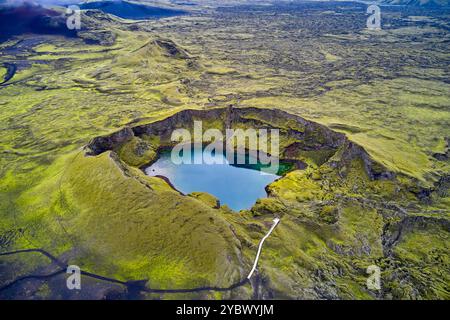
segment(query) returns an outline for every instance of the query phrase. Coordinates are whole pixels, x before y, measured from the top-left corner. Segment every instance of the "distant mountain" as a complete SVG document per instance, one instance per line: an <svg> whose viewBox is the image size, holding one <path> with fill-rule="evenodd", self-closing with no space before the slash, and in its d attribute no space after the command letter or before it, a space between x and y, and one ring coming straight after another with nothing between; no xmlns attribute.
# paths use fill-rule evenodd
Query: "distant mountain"
<svg viewBox="0 0 450 320"><path fill-rule="evenodd" d="M34 5L62 5L73 4L82 1L72 0L0 0L0 5L15 6L21 6L25 4Z"/></svg>
<svg viewBox="0 0 450 320"><path fill-rule="evenodd" d="M450 0L383 0L382 3L403 5L426 6L424 7L437 7L450 6Z"/></svg>

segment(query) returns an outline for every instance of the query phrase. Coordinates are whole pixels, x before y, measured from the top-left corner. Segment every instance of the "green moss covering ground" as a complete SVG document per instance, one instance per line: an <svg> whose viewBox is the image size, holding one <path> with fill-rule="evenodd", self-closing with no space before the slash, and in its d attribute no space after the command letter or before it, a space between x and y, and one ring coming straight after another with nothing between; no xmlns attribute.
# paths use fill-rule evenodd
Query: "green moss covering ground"
<svg viewBox="0 0 450 320"><path fill-rule="evenodd" d="M6 68L2 66L0 66L0 81L1 83L4 79L7 73L7 68Z"/></svg>
<svg viewBox="0 0 450 320"><path fill-rule="evenodd" d="M259 241L270 226L274 216L281 216L281 222L265 245L258 272L259 278L249 285L224 293L149 294L144 298L197 298L201 299L252 298L449 299L448 234L449 205L448 180L449 173L448 148L449 129L448 45L441 37L446 31L437 27L449 17L433 10L422 22L436 27L408 28L411 20L387 9L385 13L395 23L378 35L362 31L352 12L331 6L327 13L311 10L300 18L296 11L278 15L264 14L260 19L250 11L226 9L220 14L123 24L113 18L91 19L116 36L113 44L87 44L80 38L36 35L31 38L25 34L1 44L0 60L20 66L10 84L0 88L0 252L40 247L88 271L123 280L145 280L149 288L177 288L207 285L227 286L247 276ZM291 156L310 165L306 170L294 170L268 187L270 197L259 200L251 210L234 213L225 207L214 209L210 195L181 196L161 179L147 177L137 168L153 160L161 139L142 135L117 150L88 158L82 149L92 139L131 125L151 123L186 109L207 109L230 106L281 109L325 125L342 133L365 149L376 164L397 174L389 179L373 179L367 175L362 158L342 159L343 150L302 151ZM0 285L47 267L50 260L38 254L22 254L0 258ZM382 268L382 290L378 292L366 289L367 267L374 264ZM36 290L37 297L61 297L51 285L41 284ZM286 132L305 129L295 123L272 119L272 124ZM262 125L257 112L247 115L248 125ZM285 135L282 140L283 149L298 141ZM207 127L222 127L222 118L209 121ZM317 31L316 19L320 18L322 28ZM266 28L260 28L261 18L268 23ZM6 71L0 67L0 79Z"/></svg>

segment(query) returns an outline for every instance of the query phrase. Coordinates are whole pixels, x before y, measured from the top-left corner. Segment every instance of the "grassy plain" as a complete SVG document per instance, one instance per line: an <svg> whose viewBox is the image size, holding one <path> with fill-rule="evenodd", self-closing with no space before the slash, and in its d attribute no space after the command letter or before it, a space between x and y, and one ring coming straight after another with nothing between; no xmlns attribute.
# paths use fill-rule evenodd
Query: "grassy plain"
<svg viewBox="0 0 450 320"><path fill-rule="evenodd" d="M17 64L17 74L0 89L0 251L41 247L87 270L126 281L146 279L150 288L177 288L211 285L226 286L242 278L251 264L257 244L275 215L283 215L282 222L266 245L256 282L222 295L212 293L171 295L161 297L216 298L449 298L449 262L448 251L450 99L449 80L449 11L390 7L383 10L383 31L365 31L365 6L354 3L310 3L296 5L227 7L211 12L160 20L135 22L91 16L85 20L97 27L88 31L96 34L99 26L116 36L111 45L85 43L82 38L26 34L0 44L0 62ZM292 172L269 187L272 196L259 201L252 210L233 213L226 208L214 209L197 197L182 197L160 180L149 178L131 166L123 170L109 153L86 159L80 149L95 137L113 132L127 125L152 122L184 109L204 109L231 106L281 109L325 125L344 134L363 147L377 161L398 175L395 181L373 181L365 175L359 162L350 163L345 176L325 166ZM0 259L0 284L5 284L20 275L38 271L46 262L38 255L21 255L15 258ZM381 265L383 273L383 289L377 293L365 288L367 265ZM420 200L420 190L428 190L432 196ZM34 289L52 298L54 291ZM132 159L130 165L140 165L139 159Z"/></svg>

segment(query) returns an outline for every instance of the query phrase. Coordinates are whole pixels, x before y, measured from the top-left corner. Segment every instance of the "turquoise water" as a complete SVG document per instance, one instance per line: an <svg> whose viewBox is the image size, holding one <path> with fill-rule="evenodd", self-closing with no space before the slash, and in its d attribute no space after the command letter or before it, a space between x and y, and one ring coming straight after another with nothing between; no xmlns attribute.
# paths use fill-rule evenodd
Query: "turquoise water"
<svg viewBox="0 0 450 320"><path fill-rule="evenodd" d="M240 166L234 166L229 163L223 154L212 155L207 153L203 154L205 158L220 160L224 164L205 164L204 161L200 164L183 164L177 165L172 162L170 152L164 152L156 162L145 170L146 174L150 176L164 176L168 178L175 188L185 194L193 192L206 192L213 195L219 199L221 204L225 204L235 211L252 208L258 198L266 197L265 186L266 186L280 177L278 175L270 174L265 174L258 170L261 164ZM201 149L195 149L193 156L193 160L201 160L203 153ZM247 163L251 158L248 154L246 157Z"/></svg>

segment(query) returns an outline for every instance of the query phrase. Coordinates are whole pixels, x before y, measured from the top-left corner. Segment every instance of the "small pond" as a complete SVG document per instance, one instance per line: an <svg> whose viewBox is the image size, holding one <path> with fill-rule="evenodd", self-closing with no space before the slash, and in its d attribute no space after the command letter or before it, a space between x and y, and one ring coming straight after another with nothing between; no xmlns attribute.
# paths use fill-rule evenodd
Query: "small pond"
<svg viewBox="0 0 450 320"><path fill-rule="evenodd" d="M146 174L150 176L163 176L169 179L173 186L182 193L187 194L194 192L206 192L213 195L219 199L221 204L225 204L232 209L236 211L243 209L250 209L255 203L258 198L262 198L267 196L265 187L280 177L279 175L265 173L259 170L262 166L260 163L252 164L250 154L245 156L245 165L231 165L224 154L212 154L207 152L203 152L202 148L194 148L192 154L193 159L192 164L176 164L171 160L171 151L165 151L161 153L159 159L153 164L145 169ZM220 160L221 164L207 164L206 157L211 159L214 157L216 161ZM288 169L288 165L280 164L280 171ZM198 162L203 164L194 164Z"/></svg>

